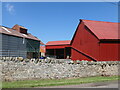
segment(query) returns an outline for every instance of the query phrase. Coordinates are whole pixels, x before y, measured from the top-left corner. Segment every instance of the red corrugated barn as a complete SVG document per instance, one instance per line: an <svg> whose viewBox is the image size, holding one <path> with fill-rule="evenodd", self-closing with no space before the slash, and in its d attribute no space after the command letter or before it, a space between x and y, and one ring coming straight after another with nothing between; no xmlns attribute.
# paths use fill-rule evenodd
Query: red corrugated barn
<svg viewBox="0 0 120 90"><path fill-rule="evenodd" d="M71 49L70 44L71 40L67 40L65 41L50 41L46 43L46 56L54 57L60 59L70 58L71 54Z"/></svg>
<svg viewBox="0 0 120 90"><path fill-rule="evenodd" d="M120 38L118 36L118 23L108 22L99 21L85 20L80 20L80 22L78 26L71 42L71 48L72 46L71 55L72 60L85 60L92 61L90 60L97 61L117 61L119 60L118 55L118 45L120 45L119 42Z"/></svg>

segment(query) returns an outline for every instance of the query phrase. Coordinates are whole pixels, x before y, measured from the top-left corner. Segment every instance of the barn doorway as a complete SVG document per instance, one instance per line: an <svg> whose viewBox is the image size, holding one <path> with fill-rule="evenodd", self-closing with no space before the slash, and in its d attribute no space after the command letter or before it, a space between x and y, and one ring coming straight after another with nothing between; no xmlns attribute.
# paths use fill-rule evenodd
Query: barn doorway
<svg viewBox="0 0 120 90"><path fill-rule="evenodd" d="M65 58L69 59L71 56L71 47L66 47L66 48L52 49L47 49L46 52L46 56L58 59L67 59Z"/></svg>
<svg viewBox="0 0 120 90"><path fill-rule="evenodd" d="M56 49L56 58L59 59L64 59L64 49Z"/></svg>

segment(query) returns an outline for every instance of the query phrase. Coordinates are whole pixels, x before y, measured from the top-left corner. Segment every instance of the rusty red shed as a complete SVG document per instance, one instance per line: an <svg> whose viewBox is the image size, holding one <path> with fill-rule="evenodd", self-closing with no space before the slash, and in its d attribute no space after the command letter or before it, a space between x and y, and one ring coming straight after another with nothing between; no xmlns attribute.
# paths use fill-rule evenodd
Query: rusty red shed
<svg viewBox="0 0 120 90"><path fill-rule="evenodd" d="M97 61L117 61L119 60L118 55L118 48L120 44L119 45L120 38L118 36L118 24L120 23L107 22L101 21L85 20L80 20L80 22L78 26L72 39L71 44L72 49L71 52L71 56L72 60L85 60L92 61L90 60Z"/></svg>
<svg viewBox="0 0 120 90"><path fill-rule="evenodd" d="M71 40L67 40L63 41L50 41L46 43L46 56L52 56L56 58L63 59L64 59L71 56L71 48L70 44Z"/></svg>

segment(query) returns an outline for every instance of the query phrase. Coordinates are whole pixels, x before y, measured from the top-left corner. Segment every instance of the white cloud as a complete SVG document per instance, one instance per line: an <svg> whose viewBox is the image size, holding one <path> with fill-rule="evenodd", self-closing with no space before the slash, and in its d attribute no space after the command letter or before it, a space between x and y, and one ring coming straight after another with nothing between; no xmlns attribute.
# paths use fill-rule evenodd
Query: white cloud
<svg viewBox="0 0 120 90"><path fill-rule="evenodd" d="M7 10L10 14L14 14L15 10L13 5L9 4L5 4L7 5L5 6Z"/></svg>

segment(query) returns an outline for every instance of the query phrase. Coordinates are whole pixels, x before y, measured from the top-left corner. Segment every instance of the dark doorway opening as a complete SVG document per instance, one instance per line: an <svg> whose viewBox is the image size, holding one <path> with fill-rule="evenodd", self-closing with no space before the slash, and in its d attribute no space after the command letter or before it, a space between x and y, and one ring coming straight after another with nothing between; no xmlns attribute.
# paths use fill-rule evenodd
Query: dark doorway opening
<svg viewBox="0 0 120 90"><path fill-rule="evenodd" d="M64 49L56 49L56 58L59 59L64 59Z"/></svg>
<svg viewBox="0 0 120 90"><path fill-rule="evenodd" d="M47 49L46 52L46 56L59 59L67 59L65 58L70 59L71 55L71 47L65 47L67 48L54 49Z"/></svg>

